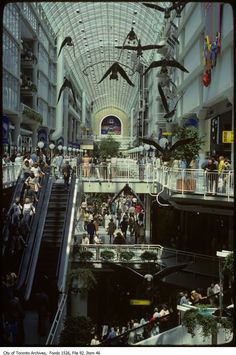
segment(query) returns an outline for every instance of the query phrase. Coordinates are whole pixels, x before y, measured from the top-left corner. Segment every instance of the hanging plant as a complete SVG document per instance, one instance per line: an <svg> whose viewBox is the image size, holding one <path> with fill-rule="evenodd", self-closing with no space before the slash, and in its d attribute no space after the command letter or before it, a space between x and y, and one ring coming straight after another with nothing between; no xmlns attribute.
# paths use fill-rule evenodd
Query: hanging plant
<svg viewBox="0 0 236 355"><path fill-rule="evenodd" d="M185 312L184 315L182 324L187 328L188 333L189 333L194 337L196 333L196 327L199 326L201 327L201 333L204 338L208 337L209 336L216 336L218 332L219 327L224 327L229 336L233 330L233 324L232 319L224 317L219 317L211 315L205 315L197 309L190 309Z"/></svg>
<svg viewBox="0 0 236 355"><path fill-rule="evenodd" d="M157 253L155 251L151 251L147 250L143 252L140 256L142 260L148 260L148 261L152 260L156 260L157 258Z"/></svg>
<svg viewBox="0 0 236 355"><path fill-rule="evenodd" d="M103 250L100 254L101 258L105 260L109 260L114 259L115 255L113 251L111 250Z"/></svg>
<svg viewBox="0 0 236 355"><path fill-rule="evenodd" d="M123 260L129 261L130 260L135 256L135 253L131 251L123 250L125 251L121 251L120 254L120 259Z"/></svg>
<svg viewBox="0 0 236 355"><path fill-rule="evenodd" d="M232 276L234 273L234 253L232 252L230 253L226 256L224 263L223 268L224 271Z"/></svg>
<svg viewBox="0 0 236 355"><path fill-rule="evenodd" d="M97 281L92 271L88 269L83 269L79 268L81 269L72 270L70 274L71 285L74 290L75 291L80 293L82 297L83 297L87 296L88 292L92 289L94 288L97 283ZM73 284L76 279L78 284L76 287L73 287Z"/></svg>

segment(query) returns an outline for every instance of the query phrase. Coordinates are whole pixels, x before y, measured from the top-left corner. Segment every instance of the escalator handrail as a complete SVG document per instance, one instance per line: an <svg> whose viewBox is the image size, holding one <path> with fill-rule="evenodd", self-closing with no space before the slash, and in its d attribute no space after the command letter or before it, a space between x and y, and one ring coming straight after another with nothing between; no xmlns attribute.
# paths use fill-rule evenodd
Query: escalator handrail
<svg viewBox="0 0 236 355"><path fill-rule="evenodd" d="M19 268L17 285L17 289L18 289L22 288L25 284L26 278L29 272L32 257L33 257L34 250L36 241L38 237L37 234L37 230L39 222L41 218L41 214L43 205L45 201L45 196L49 196L48 190L49 174L45 174L45 175L41 184L42 188L40 191L39 197L36 209L36 212L30 225L31 229L30 234L28 238L28 245L25 249L22 256L21 262Z"/></svg>
<svg viewBox="0 0 236 355"><path fill-rule="evenodd" d="M116 340L126 336L130 334L131 332L135 332L138 330L143 328L143 329L148 326L152 326L161 321L163 321L163 319L167 319L177 315L177 310L176 310L172 312L171 312L167 315L161 316L163 317L159 317L150 320L140 326L130 329L119 335L115 337L110 339L106 339L102 341L99 345L105 345L115 341L116 343Z"/></svg>
<svg viewBox="0 0 236 355"><path fill-rule="evenodd" d="M65 265L66 250L67 248L69 231L71 219L71 212L73 204L73 200L75 188L75 184L76 178L74 173L72 173L70 185L69 189L69 193L67 201L65 216L63 227L62 236L62 242L60 248L57 267L57 280L58 290L60 291L63 285L62 285Z"/></svg>
<svg viewBox="0 0 236 355"><path fill-rule="evenodd" d="M48 206L49 204L52 186L53 182L51 178L48 182L47 187L47 191L45 191L44 197L39 215L37 219L37 221L35 229L35 240L32 251L30 262L26 279L25 284L25 291L24 296L25 300L28 300L30 296L35 276L35 273L39 255L40 251L45 222L48 210Z"/></svg>

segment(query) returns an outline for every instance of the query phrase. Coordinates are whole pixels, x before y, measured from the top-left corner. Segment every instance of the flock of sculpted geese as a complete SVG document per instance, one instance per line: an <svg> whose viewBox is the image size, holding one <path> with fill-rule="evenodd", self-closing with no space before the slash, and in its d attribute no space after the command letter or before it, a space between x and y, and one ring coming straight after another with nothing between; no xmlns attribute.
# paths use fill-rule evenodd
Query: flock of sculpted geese
<svg viewBox="0 0 236 355"><path fill-rule="evenodd" d="M160 60L154 61L147 67L143 73L144 76L153 68L160 68L158 89L165 112L164 117L169 123L176 112L177 104L183 95L179 97L172 109L169 108L168 102L169 96L166 97L162 88L171 84L176 88L175 85L168 75L168 67L174 67L184 72L189 73L189 71L172 57L168 56L169 57L164 57ZM136 52L137 57L142 57L143 51L155 49L159 50L169 44L172 48L176 43L180 44L176 36L172 34L167 40L165 44L158 44L142 45L140 40L135 33L133 27L132 27L125 39L122 46L116 46L114 47L122 50L128 50ZM153 146L161 153L163 161L168 161L173 151L181 146L192 142L194 138L189 138L178 141L170 148L167 142L164 148L159 145L153 138L149 137L150 138L140 138L145 143ZM145 6L164 13L164 18L166 19L170 18L171 11L175 10L176 14L176 17L181 17L181 13L187 2L182 1L172 2L172 6L164 8L156 4L142 3ZM118 61L116 61L110 66L101 79L98 84L102 82L106 77L110 75L109 80L118 80L118 74L120 74L127 82L130 86L134 86L127 74ZM58 103L65 88L71 89L74 101L76 106L76 98L72 83L68 78L64 77L64 81L59 92L57 103ZM71 36L66 36L61 44L58 56L59 57L64 46L73 46L74 51L74 44ZM177 30L177 26L170 20L171 25ZM132 41L134 45L129 45ZM128 40L128 46L126 43ZM74 55L75 57L75 50Z"/></svg>

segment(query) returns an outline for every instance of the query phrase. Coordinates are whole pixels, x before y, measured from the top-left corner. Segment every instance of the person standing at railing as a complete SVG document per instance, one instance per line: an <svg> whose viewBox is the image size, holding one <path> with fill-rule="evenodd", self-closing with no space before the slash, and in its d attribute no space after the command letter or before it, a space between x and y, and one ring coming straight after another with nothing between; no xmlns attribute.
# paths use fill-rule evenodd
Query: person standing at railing
<svg viewBox="0 0 236 355"><path fill-rule="evenodd" d="M87 153L86 152L82 158L83 166L83 176L86 178L90 177L90 162L91 160Z"/></svg>
<svg viewBox="0 0 236 355"><path fill-rule="evenodd" d="M223 179L225 167L225 161L224 156L219 156L218 170L218 174L216 188L216 192L219 190L218 192L222 193L225 192L224 189L224 183ZM217 188L218 186L218 189Z"/></svg>
<svg viewBox="0 0 236 355"><path fill-rule="evenodd" d="M145 165L145 160L143 155L141 154L138 159L137 162L139 169L139 179L140 181L144 181L144 177Z"/></svg>
<svg viewBox="0 0 236 355"><path fill-rule="evenodd" d="M214 187L216 187L216 180L218 179L217 170L217 165L213 158L209 158L206 164L202 165L203 170L207 171L206 172L206 185L207 193L214 194Z"/></svg>
<svg viewBox="0 0 236 355"><path fill-rule="evenodd" d="M89 235L90 244L93 244L94 236L94 235L96 231L95 224L92 222L94 222L93 219L88 223L87 227L87 231Z"/></svg>

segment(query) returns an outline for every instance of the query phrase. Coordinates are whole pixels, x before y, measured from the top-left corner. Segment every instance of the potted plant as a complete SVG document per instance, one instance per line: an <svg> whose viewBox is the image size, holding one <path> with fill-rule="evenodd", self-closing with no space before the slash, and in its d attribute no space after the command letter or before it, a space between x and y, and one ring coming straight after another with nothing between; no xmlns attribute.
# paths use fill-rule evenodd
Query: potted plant
<svg viewBox="0 0 236 355"><path fill-rule="evenodd" d="M175 139L180 140L190 138L195 138L192 142L179 147L174 152L173 158L179 160L186 161L186 169L191 169L191 162L194 162L198 157L201 147L204 142L203 138L199 136L199 130L194 127L189 127L183 126L178 128L174 131ZM187 191L195 191L196 187L196 180L193 173L192 176L188 176L183 178L177 179L177 189Z"/></svg>
<svg viewBox="0 0 236 355"><path fill-rule="evenodd" d="M106 250L108 249L104 250L100 253L101 258L105 260L109 260L114 259L115 255L115 253L111 250Z"/></svg>
<svg viewBox="0 0 236 355"><path fill-rule="evenodd" d="M79 258L83 261L87 261L92 259L94 255L92 251L88 250L84 249L86 250L80 250L79 254Z"/></svg>
<svg viewBox="0 0 236 355"><path fill-rule="evenodd" d="M147 250L143 252L140 256L142 260L151 261L153 261L157 259L157 252L149 250Z"/></svg>
<svg viewBox="0 0 236 355"><path fill-rule="evenodd" d="M120 252L120 258L121 260L130 261L135 255L135 253L131 251L125 250L124 250Z"/></svg>
<svg viewBox="0 0 236 355"><path fill-rule="evenodd" d="M65 320L63 329L60 336L60 340L59 345L62 346L85 346L89 345L91 338L91 332L93 328L93 323L91 319L86 317L82 316L75 317L67 316L66 320Z"/></svg>

